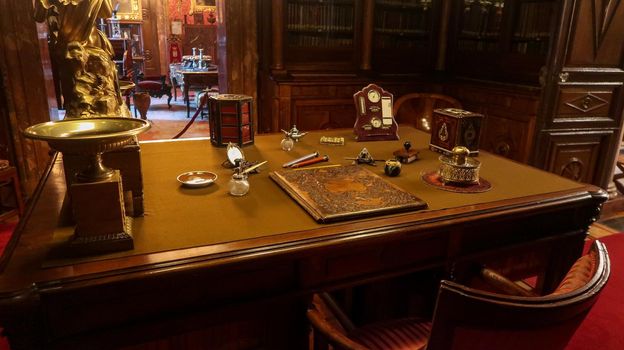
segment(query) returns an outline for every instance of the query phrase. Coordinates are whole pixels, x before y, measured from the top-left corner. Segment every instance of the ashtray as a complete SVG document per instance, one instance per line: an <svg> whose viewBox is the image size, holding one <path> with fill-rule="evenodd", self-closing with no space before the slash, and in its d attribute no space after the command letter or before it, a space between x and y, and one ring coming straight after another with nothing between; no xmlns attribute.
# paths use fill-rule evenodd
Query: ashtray
<svg viewBox="0 0 624 350"><path fill-rule="evenodd" d="M207 171L192 171L190 172L186 172L178 175L177 179L183 186L195 188L204 187L208 186L215 182L217 178L217 175L211 172Z"/></svg>

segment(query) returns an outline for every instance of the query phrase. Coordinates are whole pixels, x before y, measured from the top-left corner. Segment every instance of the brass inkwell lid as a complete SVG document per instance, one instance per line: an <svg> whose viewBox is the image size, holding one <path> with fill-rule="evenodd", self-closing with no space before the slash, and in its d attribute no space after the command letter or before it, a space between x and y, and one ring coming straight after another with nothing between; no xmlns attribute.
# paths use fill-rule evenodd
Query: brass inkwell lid
<svg viewBox="0 0 624 350"><path fill-rule="evenodd" d="M458 146L453 148L451 156L443 155L439 157L440 163L441 161L439 172L440 179L445 183L449 183L459 185L471 185L479 183L479 176L480 162L473 158L469 157L470 152L469 149L463 146Z"/></svg>

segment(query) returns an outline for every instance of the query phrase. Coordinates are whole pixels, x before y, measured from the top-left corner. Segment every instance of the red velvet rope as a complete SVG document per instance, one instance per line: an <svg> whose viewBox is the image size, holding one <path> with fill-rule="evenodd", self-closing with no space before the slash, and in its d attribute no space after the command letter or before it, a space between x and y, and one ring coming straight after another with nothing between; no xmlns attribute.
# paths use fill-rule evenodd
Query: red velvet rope
<svg viewBox="0 0 624 350"><path fill-rule="evenodd" d="M183 135L189 128L193 123L202 110L206 105L207 103L207 99L205 94L203 99L202 98L196 112L195 113L190 120L182 130L171 139L177 139Z"/></svg>

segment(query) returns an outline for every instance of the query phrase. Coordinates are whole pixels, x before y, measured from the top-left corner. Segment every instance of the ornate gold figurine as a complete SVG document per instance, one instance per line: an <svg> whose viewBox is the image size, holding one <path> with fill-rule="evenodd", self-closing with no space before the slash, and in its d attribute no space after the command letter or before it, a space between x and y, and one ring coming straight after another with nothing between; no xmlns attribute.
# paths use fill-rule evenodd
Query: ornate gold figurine
<svg viewBox="0 0 624 350"><path fill-rule="evenodd" d="M96 28L96 21L100 18L110 18L112 14L112 7L111 0L36 0L35 5L35 20L39 22L47 21L50 32L50 49L54 60L57 64L66 114L66 118L87 118L99 116L118 117L130 117L129 111L123 102L119 86L116 67L112 59L113 55L113 48L105 33Z"/></svg>

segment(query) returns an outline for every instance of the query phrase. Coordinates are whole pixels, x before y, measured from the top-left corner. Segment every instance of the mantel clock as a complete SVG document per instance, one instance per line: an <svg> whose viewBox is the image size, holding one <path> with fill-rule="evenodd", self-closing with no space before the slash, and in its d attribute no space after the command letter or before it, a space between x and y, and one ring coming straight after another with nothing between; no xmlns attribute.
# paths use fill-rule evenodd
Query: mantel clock
<svg viewBox="0 0 624 350"><path fill-rule="evenodd" d="M354 131L357 141L370 141L393 140L398 140L398 126L392 114L393 99L393 95L375 84L370 84L360 91L354 94L354 101L357 113L357 118L354 127Z"/></svg>

